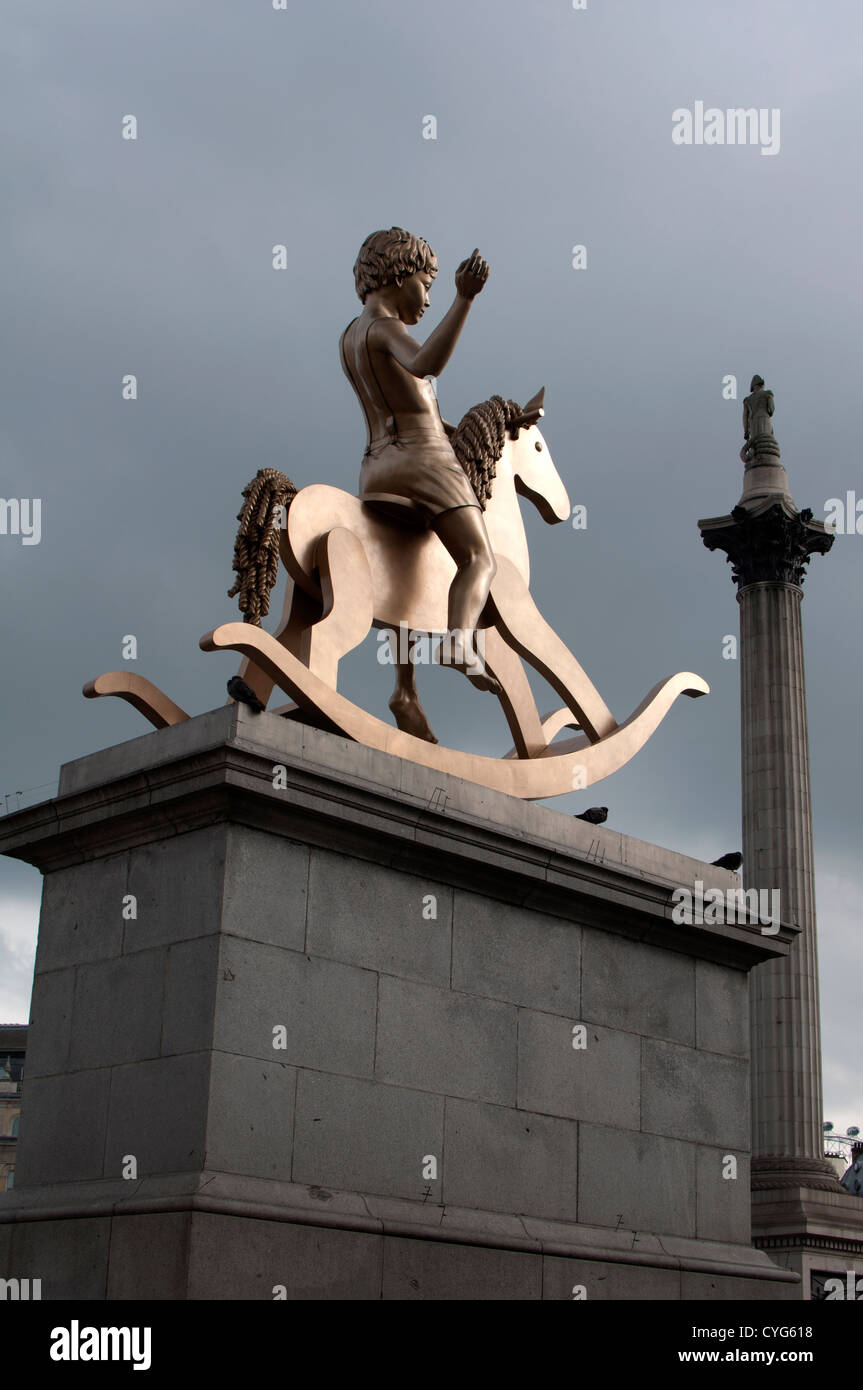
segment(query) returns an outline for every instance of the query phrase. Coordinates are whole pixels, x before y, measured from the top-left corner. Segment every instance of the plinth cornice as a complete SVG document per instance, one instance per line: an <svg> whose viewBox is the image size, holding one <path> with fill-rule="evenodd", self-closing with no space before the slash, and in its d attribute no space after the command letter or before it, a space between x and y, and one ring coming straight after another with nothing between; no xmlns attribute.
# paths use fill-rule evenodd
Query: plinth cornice
<svg viewBox="0 0 863 1390"><path fill-rule="evenodd" d="M732 873L538 807L403 762L392 755L361 749L346 740L265 714L253 715L240 706L228 707L64 767L57 798L0 819L0 852L33 864L46 873L219 823L239 824L411 872L419 872L574 922L588 918L594 926L744 969L772 957L787 955L797 930L784 921L767 937L753 916L717 925L678 925L673 918L675 890L703 880L703 887L738 890L740 880ZM274 786L274 769L281 764L285 785Z"/></svg>

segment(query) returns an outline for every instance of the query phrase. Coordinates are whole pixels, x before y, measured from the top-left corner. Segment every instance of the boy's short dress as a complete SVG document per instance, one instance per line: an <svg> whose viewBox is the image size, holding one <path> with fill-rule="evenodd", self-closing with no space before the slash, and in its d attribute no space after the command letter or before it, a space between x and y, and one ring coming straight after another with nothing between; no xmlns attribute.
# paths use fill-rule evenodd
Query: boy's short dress
<svg viewBox="0 0 863 1390"><path fill-rule="evenodd" d="M411 519L415 525L428 525L441 513L463 506L481 507L477 497L445 434L432 425L409 428L371 443L361 465L359 495L362 500L400 520L409 520L403 513L413 513Z"/></svg>

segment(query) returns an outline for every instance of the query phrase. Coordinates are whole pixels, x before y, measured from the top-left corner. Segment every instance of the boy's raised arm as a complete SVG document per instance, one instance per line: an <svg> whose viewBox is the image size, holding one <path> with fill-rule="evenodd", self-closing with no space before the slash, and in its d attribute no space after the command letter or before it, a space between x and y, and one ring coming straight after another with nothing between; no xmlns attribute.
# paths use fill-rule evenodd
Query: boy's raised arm
<svg viewBox="0 0 863 1390"><path fill-rule="evenodd" d="M386 348L400 365L416 377L439 376L451 356L470 308L473 299L482 289L488 278L489 268L476 249L473 254L459 265L455 275L456 297L444 318L422 346L417 344L403 322L398 319L378 319L374 326L374 335L378 345Z"/></svg>

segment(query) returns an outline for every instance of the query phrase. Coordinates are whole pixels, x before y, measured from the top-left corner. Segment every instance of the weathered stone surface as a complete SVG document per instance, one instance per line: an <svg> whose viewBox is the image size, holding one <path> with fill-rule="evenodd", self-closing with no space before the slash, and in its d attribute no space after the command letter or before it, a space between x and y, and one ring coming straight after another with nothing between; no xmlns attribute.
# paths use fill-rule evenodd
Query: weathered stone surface
<svg viewBox="0 0 863 1390"><path fill-rule="evenodd" d="M210 1058L207 1052L135 1063L113 1069L111 1074L110 1107L103 1165L86 1176L122 1177L125 1157L130 1154L136 1158L138 1179L153 1174L193 1171L202 1168L205 1149L207 1091Z"/></svg>
<svg viewBox="0 0 863 1390"><path fill-rule="evenodd" d="M620 938L591 929L584 932L582 968L583 976L582 1012L583 1020L634 1033L677 1041L691 1046L695 1040L695 963L691 958L637 942L623 944Z"/></svg>
<svg viewBox="0 0 863 1390"><path fill-rule="evenodd" d="M444 1098L395 1086L301 1070L298 1081L293 1181L371 1193L392 1194L434 1203L439 1200L444 1151ZM436 1157L438 1177L432 1180L422 1177L425 1157Z"/></svg>
<svg viewBox="0 0 863 1390"><path fill-rule="evenodd" d="M177 943L167 949L164 980L164 993L161 1012L160 1053L165 1056L208 1049L213 1038L220 943L219 937L214 935Z"/></svg>
<svg viewBox="0 0 863 1390"><path fill-rule="evenodd" d="M39 973L120 956L123 938L122 899L127 890L128 864L125 854L90 863L75 865L58 873L48 873L44 879L40 920L37 969Z"/></svg>
<svg viewBox="0 0 863 1390"><path fill-rule="evenodd" d="M696 1146L657 1136L592 1125L579 1124L579 1185L578 1220L590 1224L691 1236L696 1234L695 1168Z"/></svg>
<svg viewBox="0 0 863 1390"><path fill-rule="evenodd" d="M634 1034L610 1030L593 1023L585 1025L585 1048L573 1048L573 1042L580 1040L581 1034L573 1035L574 1021L523 1009L519 1013L518 1105L525 1110L555 1115L601 1124L613 1115L615 1122L626 1128L639 1129L640 1123L641 1087L641 1038Z"/></svg>
<svg viewBox="0 0 863 1390"><path fill-rule="evenodd" d="M142 951L114 959L82 965L77 971L70 1050L70 1069L75 1071L109 1066L158 1057L160 1048L161 1014L166 952L160 949Z"/></svg>
<svg viewBox="0 0 863 1390"><path fill-rule="evenodd" d="M27 1104L23 1104L16 1161L16 1190L22 1186L64 1181L70 1182L101 1175L106 1131L108 1094L110 1073L108 1069L42 1077L27 1078Z"/></svg>
<svg viewBox="0 0 863 1390"><path fill-rule="evenodd" d="M759 1279L750 1279L715 1275L684 1270L681 1275L681 1299L685 1301L733 1301L738 1302L792 1300L800 1302L802 1286Z"/></svg>
<svg viewBox="0 0 863 1390"><path fill-rule="evenodd" d="M289 1064L345 1074L371 1076L373 1070L377 987L376 973L232 937L223 937L220 958L214 1045L223 1051L270 1060L275 1056ZM275 1052L273 1028L286 1028L286 1047Z"/></svg>
<svg viewBox="0 0 863 1390"><path fill-rule="evenodd" d="M503 1105L514 1105L516 1086L516 1009L510 1005L382 976L380 980L375 1078L379 1081L466 1098L488 1099Z"/></svg>
<svg viewBox="0 0 863 1390"><path fill-rule="evenodd" d="M42 972L35 976L32 993L30 1022L27 1035L26 1061L28 1078L66 1072L69 1068L69 1055L76 971L74 967Z"/></svg>
<svg viewBox="0 0 863 1390"><path fill-rule="evenodd" d="M699 1146L697 1153L697 1234L700 1238L725 1242L747 1242L749 1238L751 1209L749 1155L732 1149L714 1149ZM734 1166L726 1160L730 1158L736 1159L736 1177L724 1177L723 1173L734 1173Z"/></svg>
<svg viewBox="0 0 863 1390"><path fill-rule="evenodd" d="M117 1216L112 1220L110 1258L106 1298L111 1301L146 1300L183 1301L186 1297L192 1214L187 1211Z"/></svg>
<svg viewBox="0 0 863 1390"><path fill-rule="evenodd" d="M40 1278L42 1301L72 1300L76 1301L104 1300L106 1296L111 1221L109 1217L83 1218L64 1222L38 1221L16 1223L12 1228L10 1277Z"/></svg>
<svg viewBox="0 0 863 1390"><path fill-rule="evenodd" d="M426 1241L389 1238L384 1241L383 1298L387 1300L484 1301L535 1300L541 1297L542 1264L540 1255Z"/></svg>
<svg viewBox="0 0 863 1390"><path fill-rule="evenodd" d="M58 790L58 796L71 796L144 770L163 769L177 759L223 743L237 728L239 706L225 704L195 718L158 731L154 730L62 765Z"/></svg>
<svg viewBox="0 0 863 1390"><path fill-rule="evenodd" d="M733 971L709 961L696 961L696 1044L699 1049L749 1058L749 1043L748 977L744 971Z"/></svg>
<svg viewBox="0 0 863 1390"><path fill-rule="evenodd" d="M453 943L452 984L455 989L577 1019L580 1006L580 972L581 930L577 925L476 894L458 890L453 903Z"/></svg>
<svg viewBox="0 0 863 1390"><path fill-rule="evenodd" d="M206 1140L207 1165L213 1170L248 1174L266 1178L289 1179L291 1174L296 1084L296 1069L278 1060L278 1052L268 1061L213 1051L211 1058Z"/></svg>
<svg viewBox="0 0 863 1390"><path fill-rule="evenodd" d="M188 1280L188 1298L200 1300L275 1301L275 1290L288 1301L349 1300L356 1301L379 1300L381 1296L382 1239L362 1233L227 1216L214 1213L195 1213L193 1219L192 1252Z"/></svg>
<svg viewBox="0 0 863 1390"><path fill-rule="evenodd" d="M678 1299L683 1289L689 1298L751 1300L800 1297L800 1285L760 1278L770 1267L763 1257L743 1247L665 1238L661 1246L646 1232L642 1238L646 1253L656 1248L661 1258L657 1265L562 1255L506 1249L489 1230L491 1245L385 1235L378 1228L357 1230L215 1212L154 1212L59 1221L46 1220L0 1225L0 1249L10 1246L9 1277L43 1277L43 1299L208 1299L229 1301L274 1300L442 1299L473 1301L493 1298L573 1300L573 1290L586 1292L586 1301ZM342 1204L337 1196L312 1187L308 1215ZM622 1234L572 1227L590 1245L592 1235L612 1246ZM708 1274L686 1267L690 1259L717 1262L717 1272ZM751 1264L752 1278L721 1270L736 1258L738 1269ZM215 1174L202 1190L219 1193L221 1179ZM370 1198L368 1203L385 1211L397 1202ZM567 1228L545 1223L550 1241ZM662 1257L681 1263L681 1268L662 1268ZM499 1217L502 1238L513 1218ZM165 1180L165 1194L178 1184ZM147 1192L151 1185L146 1179L138 1191ZM635 1233L626 1232L629 1247Z"/></svg>
<svg viewBox="0 0 863 1390"><path fill-rule="evenodd" d="M448 1204L494 1211L574 1220L576 1215L578 1154L577 1127L565 1120L504 1107L447 1099L444 1148L443 1200Z"/></svg>
<svg viewBox="0 0 863 1390"><path fill-rule="evenodd" d="M642 1056L642 1121L645 1131L687 1139L697 1138L709 1144L725 1143L739 1149L747 1147L749 1132L748 1108L749 1104L748 1069L744 1061L706 1053L649 1038L644 1044Z"/></svg>
<svg viewBox="0 0 863 1390"><path fill-rule="evenodd" d="M299 951L305 949L306 915L310 853L308 846L240 825L232 825L228 831L221 915L221 930L227 933Z"/></svg>
<svg viewBox="0 0 863 1390"><path fill-rule="evenodd" d="M313 954L407 978L440 985L449 984L452 922L452 889L444 884L352 858L317 850L311 854L308 950ZM435 919L423 914L436 911ZM435 903L424 902L431 895Z"/></svg>
<svg viewBox="0 0 863 1390"><path fill-rule="evenodd" d="M676 1300L680 1298L680 1274L678 1270L629 1264L546 1256L543 1261L543 1300L598 1301L655 1301Z"/></svg>
<svg viewBox="0 0 863 1390"><path fill-rule="evenodd" d="M224 826L208 826L139 846L129 857L128 886L122 891L135 895L137 918L122 923L124 951L133 951L219 933L226 857L226 830ZM121 903L118 897L117 910L119 916Z"/></svg>

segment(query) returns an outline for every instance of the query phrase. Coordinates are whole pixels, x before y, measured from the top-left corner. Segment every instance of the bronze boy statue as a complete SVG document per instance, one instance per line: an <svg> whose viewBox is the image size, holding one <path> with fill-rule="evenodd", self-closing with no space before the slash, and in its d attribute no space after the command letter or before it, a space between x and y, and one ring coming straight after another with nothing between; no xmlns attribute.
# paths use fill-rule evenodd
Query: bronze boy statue
<svg viewBox="0 0 863 1390"><path fill-rule="evenodd" d="M499 692L497 682L485 672L476 649L475 632L496 568L479 501L448 440L454 428L442 421L433 387L426 377L439 375L450 358L475 296L483 289L490 269L476 251L458 266L455 276L457 294L448 312L422 346L408 332L429 306L428 291L439 267L433 251L424 240L396 227L368 235L361 248L354 269L357 293L365 309L345 330L340 341L341 362L365 414L368 438L360 476L359 498L404 526L432 527L458 567L447 598L449 634L437 658L464 672L478 688Z"/></svg>

